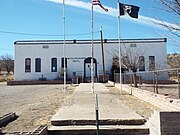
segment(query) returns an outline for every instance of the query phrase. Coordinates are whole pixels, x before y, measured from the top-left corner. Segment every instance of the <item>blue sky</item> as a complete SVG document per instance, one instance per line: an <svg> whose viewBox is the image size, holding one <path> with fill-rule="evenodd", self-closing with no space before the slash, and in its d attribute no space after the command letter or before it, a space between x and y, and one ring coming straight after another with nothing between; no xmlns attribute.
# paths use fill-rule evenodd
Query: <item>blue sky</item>
<svg viewBox="0 0 180 135"><path fill-rule="evenodd" d="M25 40L58 39L63 40L63 15L62 0L0 0L0 55L9 54L14 55L14 42L18 40ZM172 24L171 20L168 15L162 11L163 7L158 0L121 0L122 3L136 5L140 7L139 18L134 20L127 15L121 17L121 26L120 37L128 39L131 38L161 38L167 37L168 39L167 49L168 47L167 53L179 52L173 40L178 40L166 30L158 25L157 25L151 21L158 22L160 18L164 20L168 23ZM66 39L91 39L91 0L65 0L66 6L65 5L66 28ZM117 16L118 12L117 5L117 0L101 0L101 2L105 7L109 9L109 12L105 12L100 8L98 6L94 7L94 38L98 40L100 36L99 31L101 25L103 28L103 38L118 38L118 21ZM26 33L24 34L13 34L10 32L19 33ZM36 35L24 35L29 33L30 34L38 34ZM43 36L39 36L39 34Z"/></svg>

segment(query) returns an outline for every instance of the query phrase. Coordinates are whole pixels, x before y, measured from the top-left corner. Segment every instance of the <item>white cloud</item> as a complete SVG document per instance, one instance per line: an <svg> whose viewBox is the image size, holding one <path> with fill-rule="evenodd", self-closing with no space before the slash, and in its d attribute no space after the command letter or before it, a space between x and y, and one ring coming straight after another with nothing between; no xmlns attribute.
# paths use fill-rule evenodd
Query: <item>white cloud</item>
<svg viewBox="0 0 180 135"><path fill-rule="evenodd" d="M137 23L138 23L149 26L154 27L161 28L163 27L157 24L161 22L161 21L154 18L147 17L145 16L139 15L139 18L138 19L134 19L127 16L123 16L120 18L124 19ZM89 2L85 2L78 0L65 0L65 4L68 5L73 6L79 8L85 9L87 10L91 10L91 3ZM108 10L110 11L106 12L103 10L98 6L94 6L94 11L99 13L104 14L115 17L119 16L118 15L118 9L116 8L106 6L104 7L109 9ZM63 0L45 0L51 2L58 3L62 4L63 2ZM180 27L175 24L169 23L168 22L164 22L165 24L170 25L174 27L175 27L179 28Z"/></svg>
<svg viewBox="0 0 180 135"><path fill-rule="evenodd" d="M158 19L143 16L140 15L138 21L143 24L153 26L155 26L161 28L165 28L157 24L161 24L163 22L161 20L156 20ZM178 25L164 21L163 21L164 24L168 26L174 27L175 28L180 29L180 27Z"/></svg>

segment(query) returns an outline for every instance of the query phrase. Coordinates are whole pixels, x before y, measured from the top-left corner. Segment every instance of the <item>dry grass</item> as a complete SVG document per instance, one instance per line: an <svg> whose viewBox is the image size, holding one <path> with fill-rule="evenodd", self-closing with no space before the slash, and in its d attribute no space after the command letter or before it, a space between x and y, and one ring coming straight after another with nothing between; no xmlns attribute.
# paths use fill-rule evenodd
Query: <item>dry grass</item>
<svg viewBox="0 0 180 135"><path fill-rule="evenodd" d="M31 131L31 132L40 125L44 125L45 124L50 125L50 120L51 118L62 105L67 102L67 101L74 91L74 87L72 86L68 86L66 94L64 94L63 87L63 85L40 85L12 86L0 85L0 100L1 98L0 107L0 114L2 115L11 112L15 112L19 117L18 119L12 122L5 127L3 128L3 132L11 132L16 131L20 132L27 131Z"/></svg>
<svg viewBox="0 0 180 135"><path fill-rule="evenodd" d="M153 111L158 109L157 107L149 103L139 99L140 98L137 98L129 94L124 91L123 90L122 95L119 90L120 89L118 89L114 87L108 87L108 88L112 94L113 94L122 101L124 105L125 105L136 112L136 113L140 115L146 119L147 119L151 116L150 115Z"/></svg>
<svg viewBox="0 0 180 135"><path fill-rule="evenodd" d="M4 73L2 74L1 72L0 77L0 82L3 82L10 81L14 80L14 76L13 73L8 74Z"/></svg>

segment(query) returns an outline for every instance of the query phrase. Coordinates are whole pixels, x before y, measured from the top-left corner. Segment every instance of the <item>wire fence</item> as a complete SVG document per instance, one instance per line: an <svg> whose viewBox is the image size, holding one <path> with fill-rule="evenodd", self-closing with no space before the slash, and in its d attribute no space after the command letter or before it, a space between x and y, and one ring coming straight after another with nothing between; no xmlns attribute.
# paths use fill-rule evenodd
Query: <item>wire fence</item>
<svg viewBox="0 0 180 135"><path fill-rule="evenodd" d="M155 93L160 94L173 98L179 99L180 97L180 68L175 68L177 69L172 69L160 70L144 72L129 73L129 72L121 74L122 80L122 84L127 84L133 87L137 87L141 89L150 91ZM118 73L114 73L114 79L116 83L119 83L120 74Z"/></svg>
<svg viewBox="0 0 180 135"><path fill-rule="evenodd" d="M72 78L72 83L75 84L87 82L91 82L91 76L84 78L84 72L82 71L72 71L74 72L70 71L68 75L68 77ZM108 70L107 69L103 75L103 71L102 70L98 70L97 72L97 76L95 77L94 78L94 82L107 82L109 79L110 75L110 71Z"/></svg>

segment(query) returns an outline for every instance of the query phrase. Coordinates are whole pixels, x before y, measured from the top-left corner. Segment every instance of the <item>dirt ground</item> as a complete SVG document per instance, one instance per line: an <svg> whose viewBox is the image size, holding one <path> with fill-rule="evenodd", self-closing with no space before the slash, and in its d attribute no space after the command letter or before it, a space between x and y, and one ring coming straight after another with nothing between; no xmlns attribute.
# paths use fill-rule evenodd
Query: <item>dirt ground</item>
<svg viewBox="0 0 180 135"><path fill-rule="evenodd" d="M167 85L163 84L164 85L161 84L159 85L158 86L158 92L159 94L168 96L172 98L178 99L179 98L178 89L178 84L165 84ZM152 84L143 84L141 87L141 89L146 90L153 92L154 92L154 88Z"/></svg>
<svg viewBox="0 0 180 135"><path fill-rule="evenodd" d="M65 93L64 95L63 85L35 85L13 86L8 86L4 83L0 82L0 116L4 116L3 115L11 112L15 112L19 117L18 119L12 122L5 127L3 128L3 132L24 131L32 131L40 125L46 124L50 125L50 120L51 118L62 105L67 102L68 99L72 94L74 90L74 87L70 86L67 89L66 95Z"/></svg>
<svg viewBox="0 0 180 135"><path fill-rule="evenodd" d="M3 132L24 131L32 131L40 125L46 124L50 125L50 119L63 104L67 103L68 99L72 94L74 90L75 87L69 86L67 91L65 95L63 89L63 85L35 85L13 86L7 86L6 83L0 83L0 116L11 112L15 112L19 117L18 119L14 121L9 124L4 128L3 127ZM114 94L117 98L121 99L124 104L142 116L146 119L148 119L148 118L153 111L154 110L158 109L158 108L152 105L124 92L121 95L118 89L107 84L104 84L108 87L112 94Z"/></svg>
<svg viewBox="0 0 180 135"><path fill-rule="evenodd" d="M107 84L105 84L112 94L113 94L118 98L121 100L122 100L123 104L124 104L128 107L133 110L138 114L145 118L146 119L148 119L153 111L156 110L160 109L159 108L149 103L139 99L140 98L137 98L129 94L124 91L121 94L119 90L119 89L116 88L111 85Z"/></svg>

